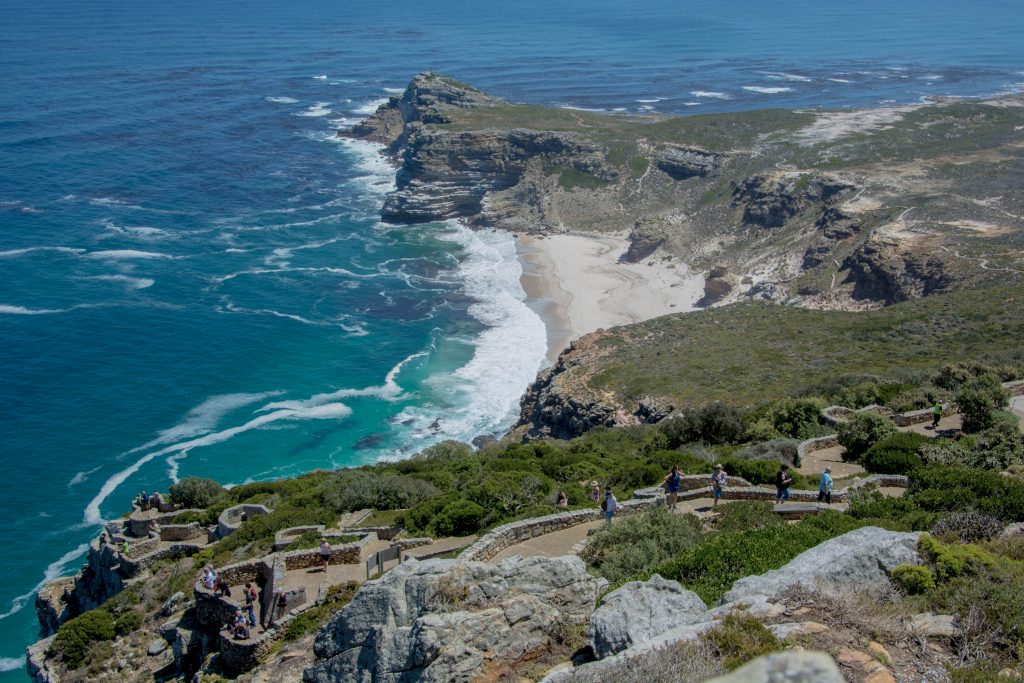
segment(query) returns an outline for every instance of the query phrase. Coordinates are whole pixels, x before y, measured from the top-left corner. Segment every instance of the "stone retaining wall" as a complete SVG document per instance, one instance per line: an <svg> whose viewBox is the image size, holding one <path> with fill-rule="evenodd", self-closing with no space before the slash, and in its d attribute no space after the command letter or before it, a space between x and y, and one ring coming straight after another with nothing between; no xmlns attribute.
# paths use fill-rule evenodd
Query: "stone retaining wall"
<svg viewBox="0 0 1024 683"><path fill-rule="evenodd" d="M127 553L120 553L130 559L139 558L158 549L160 545L160 538L155 536L133 543L129 543Z"/></svg>
<svg viewBox="0 0 1024 683"><path fill-rule="evenodd" d="M183 509L164 512L135 510L124 523L129 536L140 537L147 536L151 531L155 531L157 526L170 525L177 516L188 512L205 513L205 509Z"/></svg>
<svg viewBox="0 0 1024 683"><path fill-rule="evenodd" d="M158 562L167 559L176 559L193 555L201 551L205 546L183 542L150 552L135 558L121 556L121 573L128 578L135 577L151 567Z"/></svg>
<svg viewBox="0 0 1024 683"><path fill-rule="evenodd" d="M372 540L376 540L376 534L368 534L363 538L353 543L331 546L330 563L335 564L359 564L362 560L362 551L364 546ZM287 570L299 569L316 567L322 565L319 549L310 549L289 552L282 555Z"/></svg>
<svg viewBox="0 0 1024 683"><path fill-rule="evenodd" d="M265 515L272 511L265 506L254 504L242 504L226 508L218 517L217 528L218 538L223 538L234 532L246 519L256 516Z"/></svg>
<svg viewBox="0 0 1024 683"><path fill-rule="evenodd" d="M418 537L414 538L395 539L395 542L403 551L431 544L434 539L427 537Z"/></svg>
<svg viewBox="0 0 1024 683"><path fill-rule="evenodd" d="M802 463L807 454L820 450L838 446L838 436L835 434L834 434L802 441L798 446L797 450L798 466Z"/></svg>
<svg viewBox="0 0 1024 683"><path fill-rule="evenodd" d="M274 551L278 552L283 550L294 543L300 537L306 533L311 532L316 532L322 535L325 530L325 525L311 525L307 526L302 526L283 529L275 533L274 542Z"/></svg>
<svg viewBox="0 0 1024 683"><path fill-rule="evenodd" d="M205 538L207 534L206 529L197 522L193 522L185 525L174 525L160 526L159 532L161 541L184 541L193 540L201 537Z"/></svg>
<svg viewBox="0 0 1024 683"><path fill-rule="evenodd" d="M342 529L342 533L347 534L354 534L375 533L380 540L391 541L404 530L396 526L375 526L357 527L349 526Z"/></svg>

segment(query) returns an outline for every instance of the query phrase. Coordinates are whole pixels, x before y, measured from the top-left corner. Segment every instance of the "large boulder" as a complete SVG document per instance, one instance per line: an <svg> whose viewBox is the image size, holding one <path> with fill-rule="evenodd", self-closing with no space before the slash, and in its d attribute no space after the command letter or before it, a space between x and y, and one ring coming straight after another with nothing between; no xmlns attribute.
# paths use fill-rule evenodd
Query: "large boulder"
<svg viewBox="0 0 1024 683"><path fill-rule="evenodd" d="M729 674L706 681L706 683L844 683L845 679L837 665L828 654L821 652L793 650L765 655L757 658Z"/></svg>
<svg viewBox="0 0 1024 683"><path fill-rule="evenodd" d="M593 649L599 659L616 654L634 645L646 643L676 627L704 621L708 609L698 595L682 587L678 582L664 579L656 575L647 582L630 582L606 596L592 618L591 631Z"/></svg>
<svg viewBox="0 0 1024 683"><path fill-rule="evenodd" d="M592 613L602 582L588 575L580 558L567 556L555 558L535 557L529 558L513 557L496 564L450 560L410 561L363 586L353 599L318 635L313 648L319 661L304 672L304 680L313 683L342 681L364 683L408 683L412 681L470 681L498 676L539 655L552 644L550 637L564 622L582 624Z"/></svg>
<svg viewBox="0 0 1024 683"><path fill-rule="evenodd" d="M864 527L824 542L800 554L782 568L736 581L731 589L722 599L723 604L757 597L775 595L792 586L803 585L812 588L819 584L837 584L856 589L871 589L885 584L892 569L901 564L919 564L921 559L917 551L919 533L892 532L876 527Z"/></svg>

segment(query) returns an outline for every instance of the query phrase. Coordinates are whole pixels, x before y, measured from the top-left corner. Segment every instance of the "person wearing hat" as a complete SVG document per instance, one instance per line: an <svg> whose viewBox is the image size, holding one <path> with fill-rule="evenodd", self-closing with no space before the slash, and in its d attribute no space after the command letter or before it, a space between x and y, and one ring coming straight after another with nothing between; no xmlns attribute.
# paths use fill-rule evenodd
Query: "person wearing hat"
<svg viewBox="0 0 1024 683"><path fill-rule="evenodd" d="M713 506L717 506L719 500L727 482L727 476L722 464L717 464L711 478L711 483L713 498Z"/></svg>
<svg viewBox="0 0 1024 683"><path fill-rule="evenodd" d="M618 504L616 497L614 495L610 486L606 486L603 500L601 504L601 508L604 513L607 526L612 526L612 520L616 512Z"/></svg>
<svg viewBox="0 0 1024 683"><path fill-rule="evenodd" d="M589 494L589 498L596 504L601 500L601 491L599 483L595 480L590 483L591 489Z"/></svg>
<svg viewBox="0 0 1024 683"><path fill-rule="evenodd" d="M831 468L827 466L821 475L820 474L818 501L820 502L823 500L830 505L832 501L833 480L831 476Z"/></svg>

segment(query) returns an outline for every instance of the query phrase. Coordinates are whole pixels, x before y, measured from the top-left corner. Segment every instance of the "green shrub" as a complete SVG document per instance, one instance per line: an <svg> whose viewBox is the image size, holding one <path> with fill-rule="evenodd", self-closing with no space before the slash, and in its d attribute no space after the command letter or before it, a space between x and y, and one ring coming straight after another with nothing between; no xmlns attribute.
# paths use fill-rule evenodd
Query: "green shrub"
<svg viewBox="0 0 1024 683"><path fill-rule="evenodd" d="M483 508L470 500L457 500L444 507L434 520L433 527L438 536L463 536L471 534L479 530L481 522L487 513Z"/></svg>
<svg viewBox="0 0 1024 683"><path fill-rule="evenodd" d="M381 474L360 470L339 470L322 489L321 497L324 505L338 512L343 512L368 508L386 510L407 508L441 493L435 485L421 479L409 476L389 474Z"/></svg>
<svg viewBox="0 0 1024 683"><path fill-rule="evenodd" d="M54 643L54 647L67 667L73 670L78 668L84 663L88 651L94 643L113 640L116 634L113 615L104 610L90 610L66 622L58 629Z"/></svg>
<svg viewBox="0 0 1024 683"><path fill-rule="evenodd" d="M712 444L730 444L743 442L745 436L746 428L741 416L735 408L723 403L713 403L689 409L680 416L664 420L658 424L667 439L670 449L684 444L700 442Z"/></svg>
<svg viewBox="0 0 1024 683"><path fill-rule="evenodd" d="M869 472L887 474L897 474L904 475L923 465L923 461L917 452L921 446L930 442L931 438L912 432L897 432L879 441L866 450L861 459L861 463Z"/></svg>
<svg viewBox="0 0 1024 683"><path fill-rule="evenodd" d="M736 452L733 457L745 460L762 460L788 464L795 467L799 467L798 448L801 440L790 438L779 438L754 444Z"/></svg>
<svg viewBox="0 0 1024 683"><path fill-rule="evenodd" d="M992 567L996 562L996 558L992 553L977 545L953 543L945 544L929 534L922 534L919 541L919 552L934 565L936 578L940 581L947 581L968 572L973 572L983 567Z"/></svg>
<svg viewBox="0 0 1024 683"><path fill-rule="evenodd" d="M929 568L923 566L904 564L896 567L892 570L891 575L892 579L908 594L914 595L923 593L935 587L934 575Z"/></svg>
<svg viewBox="0 0 1024 683"><path fill-rule="evenodd" d="M950 512L973 510L994 516L1006 522L1024 521L1024 481L1009 477L1005 477L996 472L977 470L964 467L932 464L921 468L914 472L908 494L911 501L921 509L936 512Z"/></svg>
<svg viewBox="0 0 1024 683"><path fill-rule="evenodd" d="M784 525L785 523L780 516L774 513L774 503L767 501L735 501L717 507L718 515L714 521L715 529L722 532L732 532Z"/></svg>
<svg viewBox="0 0 1024 683"><path fill-rule="evenodd" d="M896 426L889 418L873 413L854 413L847 422L840 424L837 435L839 444L847 451L845 457L852 459L857 459L873 445L897 432Z"/></svg>
<svg viewBox="0 0 1024 683"><path fill-rule="evenodd" d="M788 398L777 401L767 410L767 417L775 429L783 436L801 440L810 438L819 435L820 429L821 411L826 407L826 402L822 398L812 397L810 398Z"/></svg>
<svg viewBox="0 0 1024 683"><path fill-rule="evenodd" d="M1024 461L1024 446L1018 424L1018 417L1012 413L997 411L994 415L994 422L992 426L976 434L973 440L969 437L962 440L967 442L966 454L962 461L966 465L973 468L999 470L1007 469Z"/></svg>
<svg viewBox="0 0 1024 683"><path fill-rule="evenodd" d="M226 490L214 480L196 477L186 477L171 485L169 489L171 502L186 508L207 508L226 494Z"/></svg>
<svg viewBox="0 0 1024 683"><path fill-rule="evenodd" d="M906 496L899 498L884 495L877 491L857 491L852 495L847 512L851 516L862 521L873 520L887 520L906 527L906 530L921 531L931 529L938 517L937 513L926 511L917 506L911 498ZM884 523L875 525L886 526Z"/></svg>
<svg viewBox="0 0 1024 683"><path fill-rule="evenodd" d="M130 611L122 614L115 619L114 624L114 630L117 636L124 636L140 628L142 624L143 619L140 613L134 611Z"/></svg>
<svg viewBox="0 0 1024 683"><path fill-rule="evenodd" d="M759 656L783 649L783 643L756 618L746 613L731 612L722 619L719 625L703 633L700 639L713 645L723 660L726 670L732 670Z"/></svg>
<svg viewBox="0 0 1024 683"><path fill-rule="evenodd" d="M962 428L964 432L975 433L992 427L996 420L996 412L1004 408L1009 400L1009 394L1001 385L998 378L991 374L983 374L964 383L956 393L955 401L962 416Z"/></svg>
<svg viewBox="0 0 1024 683"><path fill-rule="evenodd" d="M951 537L962 543L972 543L991 539L999 535L1004 527L1003 523L997 518L977 512L958 512L943 516L934 526L930 532L935 536L941 538Z"/></svg>
<svg viewBox="0 0 1024 683"><path fill-rule="evenodd" d="M610 527L604 527L593 533L581 555L582 559L614 585L645 573L701 540L701 521L692 515L672 515L664 507L658 507L646 513L626 517Z"/></svg>
<svg viewBox="0 0 1024 683"><path fill-rule="evenodd" d="M709 605L717 602L739 578L768 571L782 566L804 551L824 541L862 526L861 522L839 512L827 511L820 515L806 518L793 525L775 526L740 532L722 532L709 535L701 542L685 550L675 558L654 568L653 572L668 578L678 580L696 593Z"/></svg>
<svg viewBox="0 0 1024 683"><path fill-rule="evenodd" d="M325 602L303 612L287 624L282 639L285 643L297 641L304 636L317 630L330 618L350 602L358 589L358 585L353 582L329 587Z"/></svg>

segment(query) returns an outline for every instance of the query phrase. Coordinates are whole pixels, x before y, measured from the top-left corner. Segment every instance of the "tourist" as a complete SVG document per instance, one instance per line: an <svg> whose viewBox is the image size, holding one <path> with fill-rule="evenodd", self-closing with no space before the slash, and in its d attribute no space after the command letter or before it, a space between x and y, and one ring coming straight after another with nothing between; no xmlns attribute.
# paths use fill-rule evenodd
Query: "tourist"
<svg viewBox="0 0 1024 683"><path fill-rule="evenodd" d="M775 483L776 487L776 504L780 504L784 501L788 501L790 497L789 489L793 481L788 471L788 465L782 464L776 475Z"/></svg>
<svg viewBox="0 0 1024 683"><path fill-rule="evenodd" d="M212 564L207 564L203 572L202 580L205 587L209 590L215 590L217 583L217 575Z"/></svg>
<svg viewBox="0 0 1024 683"><path fill-rule="evenodd" d="M667 496L666 501L669 510L676 510L677 504L678 494L681 488L681 474L678 465L673 465L671 471L665 478L663 483Z"/></svg>
<svg viewBox="0 0 1024 683"><path fill-rule="evenodd" d="M331 548L327 540L323 539L319 548L320 556L323 563L323 571L327 573L331 552Z"/></svg>
<svg viewBox="0 0 1024 683"><path fill-rule="evenodd" d="M592 481L590 485L591 489L589 495L589 496L593 503L597 504L601 499L601 492L599 483L596 481Z"/></svg>
<svg viewBox="0 0 1024 683"><path fill-rule="evenodd" d="M250 639L250 634L249 627L241 608L237 608L234 617L234 637L237 639Z"/></svg>
<svg viewBox="0 0 1024 683"><path fill-rule="evenodd" d="M830 505L832 501L833 480L831 476L831 468L826 467L820 476L818 500L820 502L823 500Z"/></svg>
<svg viewBox="0 0 1024 683"><path fill-rule="evenodd" d="M245 605L248 617L250 627L255 627L256 623L254 607L257 596L257 591L250 581L246 581L244 584L244 589Z"/></svg>
<svg viewBox="0 0 1024 683"><path fill-rule="evenodd" d="M612 491L611 487L607 486L605 490L604 498L601 505L601 508L604 512L607 526L611 526L613 517L617 509L618 502Z"/></svg>
<svg viewBox="0 0 1024 683"><path fill-rule="evenodd" d="M102 546L107 544L107 535L105 532L101 532L101 533L99 537L99 545Z"/></svg>
<svg viewBox="0 0 1024 683"><path fill-rule="evenodd" d="M146 511L150 508L149 494L143 490L140 497L141 503L141 507L142 511Z"/></svg>
<svg viewBox="0 0 1024 683"><path fill-rule="evenodd" d="M562 508L568 508L568 499L566 494L563 490L559 490L556 501L556 506Z"/></svg>
<svg viewBox="0 0 1024 683"><path fill-rule="evenodd" d="M226 597L230 597L231 593L229 585L225 578L222 577L218 579L216 584L219 595Z"/></svg>
<svg viewBox="0 0 1024 683"><path fill-rule="evenodd" d="M722 464L717 464L711 478L711 483L713 498L713 506L717 506L718 502L727 483L727 475Z"/></svg>
<svg viewBox="0 0 1024 683"><path fill-rule="evenodd" d="M942 416L943 408L941 401L936 401L933 407L932 414L932 420L931 429L937 429Z"/></svg>
<svg viewBox="0 0 1024 683"><path fill-rule="evenodd" d="M126 539L122 544L120 549L122 554L127 555L129 551L130 546L128 541Z"/></svg>
<svg viewBox="0 0 1024 683"><path fill-rule="evenodd" d="M154 509L161 512L161 506L163 503L161 495L155 490L150 498L149 502L151 509Z"/></svg>

